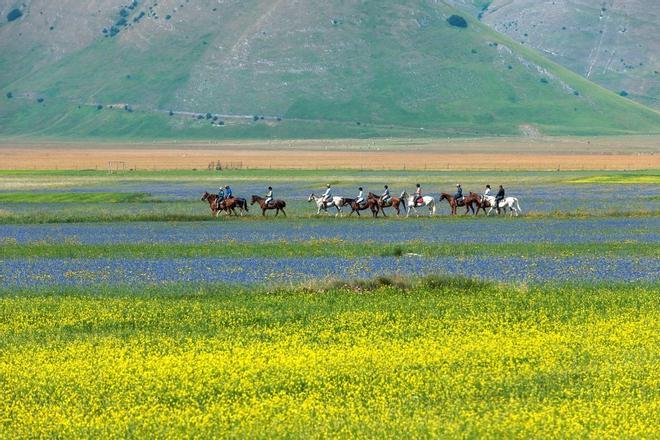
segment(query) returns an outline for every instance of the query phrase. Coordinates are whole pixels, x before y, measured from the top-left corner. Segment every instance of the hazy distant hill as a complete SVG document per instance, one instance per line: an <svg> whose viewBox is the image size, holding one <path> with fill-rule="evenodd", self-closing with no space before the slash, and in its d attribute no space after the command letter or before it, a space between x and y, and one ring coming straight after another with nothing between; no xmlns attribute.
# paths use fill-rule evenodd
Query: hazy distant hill
<svg viewBox="0 0 660 440"><path fill-rule="evenodd" d="M644 104L660 108L660 0L559 0L549 1L527 0L452 0L456 5L468 7L475 16L480 16L484 23L522 43L538 49L551 59L600 84L617 93L621 93Z"/></svg>
<svg viewBox="0 0 660 440"><path fill-rule="evenodd" d="M121 2L109 0L25 0L21 2L0 0L0 89L0 133L37 136L158 137L179 138L250 137L437 136L511 134L591 134L660 132L660 114L608 91L547 60L534 51L512 41L442 1L424 0L397 1L171 0ZM447 19L455 13L467 18L467 27L451 26Z"/></svg>

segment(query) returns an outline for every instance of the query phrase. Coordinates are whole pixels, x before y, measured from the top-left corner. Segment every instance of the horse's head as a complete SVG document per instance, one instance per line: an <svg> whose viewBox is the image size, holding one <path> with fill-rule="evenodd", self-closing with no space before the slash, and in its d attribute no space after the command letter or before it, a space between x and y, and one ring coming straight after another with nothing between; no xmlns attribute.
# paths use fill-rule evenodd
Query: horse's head
<svg viewBox="0 0 660 440"><path fill-rule="evenodd" d="M308 198L308 202L310 202L314 200L315 200L315 195L313 192Z"/></svg>
<svg viewBox="0 0 660 440"><path fill-rule="evenodd" d="M202 196L201 201L207 201L210 195L208 192L204 192L204 194Z"/></svg>
<svg viewBox="0 0 660 440"><path fill-rule="evenodd" d="M404 190L401 194L400 197L400 199L406 199L408 198L408 194L407 191Z"/></svg>
<svg viewBox="0 0 660 440"><path fill-rule="evenodd" d="M442 192L439 199L441 201L446 199L446 200L450 201L451 200L451 196L449 194Z"/></svg>
<svg viewBox="0 0 660 440"><path fill-rule="evenodd" d="M260 198L260 197L256 195L252 195L251 200L251 205L254 205Z"/></svg>

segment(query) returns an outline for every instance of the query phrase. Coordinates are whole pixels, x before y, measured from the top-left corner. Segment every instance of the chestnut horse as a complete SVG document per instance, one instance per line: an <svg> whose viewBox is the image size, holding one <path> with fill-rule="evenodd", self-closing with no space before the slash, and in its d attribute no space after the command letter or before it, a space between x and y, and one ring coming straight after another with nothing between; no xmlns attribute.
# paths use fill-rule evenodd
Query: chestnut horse
<svg viewBox="0 0 660 440"><path fill-rule="evenodd" d="M368 198L366 201L361 204L357 204L356 199L347 198L343 198L344 204L350 206L352 210L349 214L350 215L355 212L360 217L360 211L370 209L373 217L376 217L378 212L381 209L378 205L377 200Z"/></svg>
<svg viewBox="0 0 660 440"><path fill-rule="evenodd" d="M265 216L267 210L276 209L275 217L278 215L280 211L286 216L286 212L283 210L286 206L286 202L282 200L276 199L267 204L266 205L265 198L256 195L252 195L251 204L252 206L257 202L262 210L262 215Z"/></svg>
<svg viewBox="0 0 660 440"><path fill-rule="evenodd" d="M393 207L396 211L397 216L400 216L400 211L401 199L396 197L390 197L390 201L383 203L381 199L373 193L369 192L367 199L372 199L376 201L378 206L385 217L386 215L384 208L389 207Z"/></svg>
<svg viewBox="0 0 660 440"><path fill-rule="evenodd" d="M457 215L457 207L461 206L465 206L466 210L465 214L467 214L471 211L475 214L475 210L473 204L479 204L480 197L476 193L470 192L468 196L463 197L463 199L459 202L456 201L452 195L443 192L440 197L439 202L446 199L449 204L451 208L451 215Z"/></svg>
<svg viewBox="0 0 660 440"><path fill-rule="evenodd" d="M212 212L212 217L217 217L220 210L218 206L217 205L217 201L218 197L216 194L212 194L207 192L204 192L201 199L203 201L207 201Z"/></svg>
<svg viewBox="0 0 660 440"><path fill-rule="evenodd" d="M238 208L242 217L244 212L248 212L248 206L247 201L243 198L231 197L224 200L220 204L219 209L227 212L232 213L236 216L238 215L235 209Z"/></svg>
<svg viewBox="0 0 660 440"><path fill-rule="evenodd" d="M240 198L236 198L232 197L223 201L218 205L217 201L219 196L206 192L202 196L201 200L208 202L212 212L212 216L217 217L220 212L224 211L230 214L238 215L234 209L239 208L242 216L244 212L248 212L247 200Z"/></svg>

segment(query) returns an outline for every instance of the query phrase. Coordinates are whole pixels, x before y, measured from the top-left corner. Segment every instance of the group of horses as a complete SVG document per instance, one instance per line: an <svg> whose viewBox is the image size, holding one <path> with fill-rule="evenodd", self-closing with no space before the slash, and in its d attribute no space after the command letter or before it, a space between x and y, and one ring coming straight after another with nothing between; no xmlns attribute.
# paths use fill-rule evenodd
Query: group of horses
<svg viewBox="0 0 660 440"><path fill-rule="evenodd" d="M381 213L386 218L385 208L392 208L399 217L404 210L407 218L412 211L419 217L418 208L427 208L430 215L435 215L437 204L435 198L431 196L424 196L420 199L403 191L399 197L392 197L386 202L373 193L369 192L366 200L360 203L355 199L335 196L327 201L313 193L308 198L308 202L314 202L317 207L317 215L322 212L330 213L330 209L335 208L337 216L342 216L345 208L351 208L349 216L355 213L359 216L361 211L369 210L375 218ZM521 211L518 199L514 197L507 197L499 203L499 207L495 207L495 196L484 196L471 192L460 200L456 200L452 195L442 192L439 198L438 203L446 200L450 207L452 215L456 215L459 207L466 207L465 214L472 212L476 216L481 210L488 215L497 208L505 213L509 211L511 215L518 216ZM243 215L248 212L248 203L246 199L238 197L230 197L219 202L216 194L205 192L200 200L208 202L213 216L217 217L219 213L224 212L231 215ZM268 210L275 210L275 217L281 212L285 216L286 201L277 199L266 204L266 199L253 194L250 205L258 204L264 216Z"/></svg>

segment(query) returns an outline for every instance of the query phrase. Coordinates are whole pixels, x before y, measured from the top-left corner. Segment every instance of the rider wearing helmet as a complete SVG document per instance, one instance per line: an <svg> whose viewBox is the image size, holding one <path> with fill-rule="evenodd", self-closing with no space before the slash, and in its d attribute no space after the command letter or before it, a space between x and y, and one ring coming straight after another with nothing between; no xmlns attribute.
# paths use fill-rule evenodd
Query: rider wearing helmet
<svg viewBox="0 0 660 440"><path fill-rule="evenodd" d="M423 199L421 186L418 182L416 185L415 196L414 205L420 205L423 203Z"/></svg>
<svg viewBox="0 0 660 440"><path fill-rule="evenodd" d="M502 200L504 200L505 196L505 191L502 185L500 185L499 188L498 192L495 198L495 205L498 214L500 213L500 209L499 205Z"/></svg>
<svg viewBox="0 0 660 440"><path fill-rule="evenodd" d="M458 202L462 201L463 197L462 190L462 188L460 184L456 184L456 188L457 188L456 192L454 196L454 199Z"/></svg>
<svg viewBox="0 0 660 440"><path fill-rule="evenodd" d="M357 197L355 201L358 206L361 206L362 203L364 203L363 187L359 187L358 190L359 192Z"/></svg>
<svg viewBox="0 0 660 440"><path fill-rule="evenodd" d="M273 200L273 190L271 186L269 186L268 189L268 191L266 195L264 203L267 207Z"/></svg>
<svg viewBox="0 0 660 440"><path fill-rule="evenodd" d="M384 191L380 197L381 202L383 203L387 203L391 198L390 191L388 185L384 185Z"/></svg>
<svg viewBox="0 0 660 440"><path fill-rule="evenodd" d="M331 188L331 184L327 184L325 192L323 195L322 201L324 205L324 207L327 207L328 203L332 200Z"/></svg>
<svg viewBox="0 0 660 440"><path fill-rule="evenodd" d="M225 198L228 199L233 198L233 192L229 185L225 185L224 190L225 188Z"/></svg>
<svg viewBox="0 0 660 440"><path fill-rule="evenodd" d="M484 198L490 196L491 194L491 188L489 184L487 184L483 194Z"/></svg>

